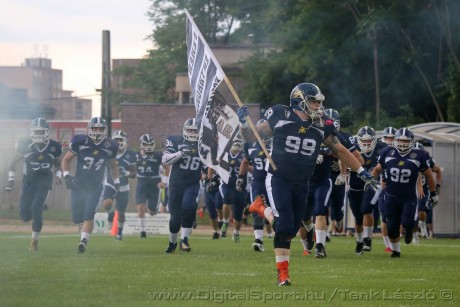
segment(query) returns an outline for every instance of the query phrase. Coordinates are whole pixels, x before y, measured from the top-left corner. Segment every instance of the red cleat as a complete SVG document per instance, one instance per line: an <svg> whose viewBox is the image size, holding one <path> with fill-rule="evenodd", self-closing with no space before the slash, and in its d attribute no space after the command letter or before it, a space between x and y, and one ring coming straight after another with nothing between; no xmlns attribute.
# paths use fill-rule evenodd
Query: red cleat
<svg viewBox="0 0 460 307"><path fill-rule="evenodd" d="M256 213L262 218L264 218L264 212L268 205L266 202L265 198L263 195L259 195L255 198L254 202L245 208L243 213L246 215L248 215L251 213Z"/></svg>
<svg viewBox="0 0 460 307"><path fill-rule="evenodd" d="M303 252L303 256L307 256L311 254L311 252L307 250L304 250Z"/></svg>
<svg viewBox="0 0 460 307"><path fill-rule="evenodd" d="M198 215L200 218L204 218L204 212L203 208L200 208L198 211Z"/></svg>
<svg viewBox="0 0 460 307"><path fill-rule="evenodd" d="M281 286L290 286L291 284L290 282L288 269L289 263L288 261L284 261L282 262L278 262L276 263L278 274L278 285Z"/></svg>
<svg viewBox="0 0 460 307"><path fill-rule="evenodd" d="M385 249L385 253L392 253L392 251L391 247L386 247Z"/></svg>

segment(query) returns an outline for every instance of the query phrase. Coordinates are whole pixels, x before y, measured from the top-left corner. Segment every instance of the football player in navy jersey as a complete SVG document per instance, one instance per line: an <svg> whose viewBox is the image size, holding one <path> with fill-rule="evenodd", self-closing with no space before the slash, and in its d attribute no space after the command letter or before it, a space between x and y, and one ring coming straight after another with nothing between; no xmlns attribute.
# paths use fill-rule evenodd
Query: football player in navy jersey
<svg viewBox="0 0 460 307"><path fill-rule="evenodd" d="M103 189L103 181L107 165L108 163L113 180L115 189L117 192L120 185L119 172L116 157L119 146L117 142L107 137L108 127L105 119L98 117L93 117L89 122L87 128L88 132L87 135L81 134L73 136L69 146L69 150L65 155L62 162L62 169L67 188L71 190L71 199L72 219L75 224L83 224L81 228L81 238L77 248L79 253L85 253L87 244L94 227L94 218L96 211ZM77 158L75 177L70 175L70 163L76 156Z"/></svg>
<svg viewBox="0 0 460 307"><path fill-rule="evenodd" d="M251 143L246 143L244 147L245 153L245 157L241 163L237 183L237 190L243 190L244 183L248 171L252 173L252 177L250 191L250 198L251 202L254 201L256 196L261 195L268 199L267 191L265 185L265 181L267 173L265 169L266 160L266 156L258 142ZM252 245L253 250L261 252L265 251L263 243L264 219L254 212L252 213L253 219L253 227L255 239L254 243ZM271 140L266 138L264 141L266 148L269 149Z"/></svg>
<svg viewBox="0 0 460 307"><path fill-rule="evenodd" d="M330 177L333 184L329 202L330 214L334 226L333 233L341 233L343 230L344 204L345 192L345 185L347 178L347 174L346 167L340 165L342 164L334 154L326 147L323 155L332 157L333 161L331 167ZM326 109L324 113L336 121L338 133L337 137L341 144L345 146L362 165L364 161L355 142L355 138L349 133L340 130L340 115L335 109Z"/></svg>
<svg viewBox="0 0 460 307"><path fill-rule="evenodd" d="M355 254L360 255L365 251L371 251L372 245L372 234L374 226L374 221L373 210L381 192L381 188L376 190L366 185L355 172L351 172L350 175L348 196L351 210L355 219L356 243ZM373 128L369 126L365 126L360 128L357 134L357 140L364 163L363 167L369 172L375 167L379 155L382 149L388 145L386 143L378 141L376 134Z"/></svg>
<svg viewBox="0 0 460 307"><path fill-rule="evenodd" d="M177 240L180 229L181 231L181 238L179 247L181 251L190 252L191 248L188 240L192 231L192 227L195 220L196 212L198 206L196 201L200 188L200 184L202 168L202 163L198 151L198 128L195 118L190 118L184 122L182 135L169 136L166 141L166 150L163 154L162 160L163 166L170 166L169 187L169 205L170 217L169 228L170 232L169 239L169 244L166 253L174 253L177 247Z"/></svg>
<svg viewBox="0 0 460 307"><path fill-rule="evenodd" d="M139 138L140 146L140 152L136 155L137 161L136 163L137 173L136 199L138 215L138 221L140 229L140 238L146 238L145 223L145 214L148 208L149 215L155 215L157 212L157 207L159 199L159 191L161 184L160 167L161 165L162 153L154 150L155 148L155 140L148 134L144 134Z"/></svg>
<svg viewBox="0 0 460 307"><path fill-rule="evenodd" d="M381 218L381 222L380 226L383 240L385 245L385 252L390 253L392 252L390 245L390 240L388 236L388 233L384 208L384 203L385 193L382 192L379 197L378 203L378 207L380 212ZM397 130L393 127L389 126L384 128L382 132L382 141L388 145L393 147L394 140L394 136ZM382 182L382 191L385 187L385 179L382 173L379 180Z"/></svg>
<svg viewBox="0 0 460 307"><path fill-rule="evenodd" d="M246 177L240 184L240 190L237 190L236 183L238 179L240 165L245 156L243 149L243 141L242 137L237 137L232 144L228 153L229 175L228 183L222 182L221 185L221 192L223 200L223 206L222 210L223 214L223 224L221 228L221 237L225 237L228 229L230 217L233 211L234 228L232 238L235 243L240 243L240 236L239 234L241 227L243 211L246 205L246 189L245 191L246 183Z"/></svg>
<svg viewBox="0 0 460 307"><path fill-rule="evenodd" d="M118 213L117 226L117 231L116 240L122 240L122 235L125 219L125 212L127 208L129 199L129 193L130 189L129 184L129 178L135 178L136 174L136 153L132 150L128 148L128 138L126 132L119 130L114 133L112 139L118 142L119 146L117 155L115 156L118 163L119 171L120 186L118 192L115 190L115 186L110 172L107 172L107 175L104 181L103 200L103 207L108 213L108 219L109 223L113 222L114 215L113 200L116 200L116 209Z"/></svg>
<svg viewBox="0 0 460 307"><path fill-rule="evenodd" d="M273 214L275 219L274 226L275 233L274 242L276 265L278 272L278 285L283 286L290 285L289 272L290 247L292 238L296 236L307 208L306 201L308 189L308 182L313 173L322 143L329 147L335 155L354 171L358 172L364 181L375 184L373 178L362 168L360 164L353 156L339 141L336 137L337 131L335 122L328 118L323 120L323 109L322 104L324 96L316 85L309 83L301 83L294 87L290 96L290 106L276 105L265 111L264 120L255 127L262 136L273 137L272 146L270 156L275 167L268 162L267 167L266 187L271 208L265 208L264 197L258 197L249 207L249 212L256 212L260 215L268 218L268 214ZM237 110L244 138L248 143L256 140L253 131L248 128L247 117L250 113L245 105Z"/></svg>
<svg viewBox="0 0 460 307"><path fill-rule="evenodd" d="M43 225L43 214L44 206L49 190L51 189L54 176L56 184L60 184L62 175L60 163L60 157L62 153L62 147L58 142L49 139L49 124L44 118L37 118L32 121L30 129L30 138L26 138L19 140L16 144L16 153L9 166L9 170L8 183L6 188L8 192L15 188L15 172L17 163L22 160L23 162L23 184L20 198L19 211L21 219L25 222L32 220L32 233L29 251L34 252L38 250L38 241ZM55 175L51 172L54 166Z"/></svg>
<svg viewBox="0 0 460 307"><path fill-rule="evenodd" d="M428 183L424 175L421 175L419 179L420 191L418 186L417 191L419 195L417 206L418 216L418 222L414 229L414 243L418 243L418 228L420 228L421 233L422 237L426 239L428 238L427 223L427 217L429 212L432 208L428 201L429 193L429 188ZM434 159L430 156L429 164L432 172L436 175L436 189L439 193L442 176L441 168L435 163ZM414 149L425 150L424 146L419 142L415 142Z"/></svg>
<svg viewBox="0 0 460 307"><path fill-rule="evenodd" d="M220 235L219 234L220 229L218 223L218 214L217 207L222 207L222 199L221 195L219 191L220 181L220 177L212 168L208 167L204 167L205 178L203 183L204 187L205 206L209 213L210 222L213 229L213 235L212 239L219 239Z"/></svg>
<svg viewBox="0 0 460 307"><path fill-rule="evenodd" d="M419 172L426 176L430 191L429 202L435 206L438 201L438 194L436 190L435 182L430 167L430 160L428 152L413 148L414 142L414 135L410 129L404 127L397 130L395 136L394 147L389 146L382 151L378 159L378 163L371 173L376 179L383 171L386 181L384 204L384 209L386 217L389 237L390 237L392 252L391 258L399 258L401 253L400 246L400 225L402 225L405 231L405 241L408 245L412 240L413 233L412 230L415 225L414 218L417 205L417 199L416 188Z"/></svg>

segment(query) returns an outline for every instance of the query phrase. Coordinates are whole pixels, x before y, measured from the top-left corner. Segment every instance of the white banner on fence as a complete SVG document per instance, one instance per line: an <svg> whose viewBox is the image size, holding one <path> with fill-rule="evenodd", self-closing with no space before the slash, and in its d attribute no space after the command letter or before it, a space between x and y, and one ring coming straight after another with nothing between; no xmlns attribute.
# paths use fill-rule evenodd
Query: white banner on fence
<svg viewBox="0 0 460 307"><path fill-rule="evenodd" d="M158 235L159 234L169 234L169 226L170 214L166 213L161 213L153 216L146 214L145 221L145 229L148 234ZM137 213L125 213L125 221L123 229L123 234L140 234L140 229L138 221ZM95 216L95 221L93 233L104 234L110 234L111 230L108 223L107 218L107 213L102 212L98 212Z"/></svg>

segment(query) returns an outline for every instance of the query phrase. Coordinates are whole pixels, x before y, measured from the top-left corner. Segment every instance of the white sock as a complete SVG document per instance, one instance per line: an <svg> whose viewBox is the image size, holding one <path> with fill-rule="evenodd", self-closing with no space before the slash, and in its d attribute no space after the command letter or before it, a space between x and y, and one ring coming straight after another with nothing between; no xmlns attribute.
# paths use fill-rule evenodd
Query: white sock
<svg viewBox="0 0 460 307"><path fill-rule="evenodd" d="M169 236L169 240L171 243L175 243L177 242L178 234L179 233L170 233Z"/></svg>
<svg viewBox="0 0 460 307"><path fill-rule="evenodd" d="M234 229L233 232L234 235L239 235L239 230Z"/></svg>
<svg viewBox="0 0 460 307"><path fill-rule="evenodd" d="M313 229L315 225L312 223L305 225L306 230L309 232Z"/></svg>
<svg viewBox="0 0 460 307"><path fill-rule="evenodd" d="M276 261L277 263L280 262L288 261L289 263L289 260L290 256L275 256Z"/></svg>
<svg viewBox="0 0 460 307"><path fill-rule="evenodd" d="M255 239L262 240L263 238L263 230L254 230L254 233Z"/></svg>
<svg viewBox="0 0 460 307"><path fill-rule="evenodd" d="M223 222L228 224L229 222L229 218L225 218L224 217Z"/></svg>
<svg viewBox="0 0 460 307"><path fill-rule="evenodd" d="M81 232L81 240L84 239L86 239L88 242L90 235L90 233L85 232Z"/></svg>
<svg viewBox="0 0 460 307"><path fill-rule="evenodd" d="M356 238L357 242L362 242L363 240L363 232L356 232Z"/></svg>
<svg viewBox="0 0 460 307"><path fill-rule="evenodd" d="M316 234L316 242L319 243L323 244L324 246L326 243L326 231L324 230L315 230Z"/></svg>
<svg viewBox="0 0 460 307"><path fill-rule="evenodd" d="M423 236L428 236L427 228L426 226L426 222L424 221L419 220L418 225L420 229Z"/></svg>
<svg viewBox="0 0 460 307"><path fill-rule="evenodd" d="M399 242L395 243L391 243L390 241L390 246L392 250L393 251L400 252L400 244Z"/></svg>
<svg viewBox="0 0 460 307"><path fill-rule="evenodd" d="M33 230L31 238L33 241L37 241L39 240L40 232L34 232Z"/></svg>
<svg viewBox="0 0 460 307"><path fill-rule="evenodd" d="M374 226L363 226L364 230L364 236L365 238L369 237L370 238L372 237L373 227Z"/></svg>
<svg viewBox="0 0 460 307"><path fill-rule="evenodd" d="M186 228L182 227L181 230L181 240L185 238L186 237L188 238L190 235L192 231L192 228Z"/></svg>
<svg viewBox="0 0 460 307"><path fill-rule="evenodd" d="M390 240L388 236L383 236L384 243L386 247L390 247Z"/></svg>
<svg viewBox="0 0 460 307"><path fill-rule="evenodd" d="M145 217L143 218L138 218L139 227L141 228L141 231L145 231Z"/></svg>

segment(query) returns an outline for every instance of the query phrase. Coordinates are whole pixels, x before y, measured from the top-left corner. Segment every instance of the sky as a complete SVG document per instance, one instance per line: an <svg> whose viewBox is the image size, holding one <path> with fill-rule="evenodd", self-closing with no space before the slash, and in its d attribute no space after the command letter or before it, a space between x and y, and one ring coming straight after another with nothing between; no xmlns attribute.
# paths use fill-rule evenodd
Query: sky
<svg viewBox="0 0 460 307"><path fill-rule="evenodd" d="M101 88L102 58L102 30L109 30L111 42L111 59L128 58L140 58L146 55L148 50L153 48L152 40L145 38L152 33L153 24L146 15L151 4L149 0L6 0L0 0L0 66L20 66L26 58L35 57L45 57L52 60L52 68L63 70L63 89L73 91L73 96L83 96L96 95L95 89ZM100 100L98 96L86 97L93 100L93 116L100 116Z"/></svg>

